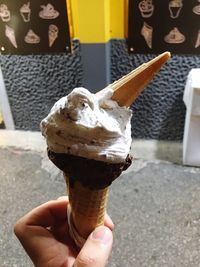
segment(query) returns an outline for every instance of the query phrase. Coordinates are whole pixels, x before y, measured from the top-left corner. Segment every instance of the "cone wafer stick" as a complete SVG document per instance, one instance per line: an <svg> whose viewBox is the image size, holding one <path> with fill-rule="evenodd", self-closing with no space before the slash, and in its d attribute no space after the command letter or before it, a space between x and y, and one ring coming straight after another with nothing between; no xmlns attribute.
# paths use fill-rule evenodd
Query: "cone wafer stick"
<svg viewBox="0 0 200 267"><path fill-rule="evenodd" d="M159 71L163 65L167 62L170 57L170 53L169 52L165 52L152 60L148 62L143 64L125 76L108 86L109 87L111 87L114 91L112 98L113 100L117 101L120 106L124 106L129 107L136 99L139 95L144 89L146 85L150 82Z"/></svg>

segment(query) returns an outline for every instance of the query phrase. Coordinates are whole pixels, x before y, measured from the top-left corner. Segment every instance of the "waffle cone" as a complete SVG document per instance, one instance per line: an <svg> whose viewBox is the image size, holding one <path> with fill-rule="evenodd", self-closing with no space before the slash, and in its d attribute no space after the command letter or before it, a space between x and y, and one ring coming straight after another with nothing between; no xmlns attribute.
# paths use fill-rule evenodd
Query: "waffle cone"
<svg viewBox="0 0 200 267"><path fill-rule="evenodd" d="M109 186L102 189L91 189L88 187L82 185L79 181L75 181L71 187L68 177L64 173L65 180L66 180L69 199L71 210L71 218L70 222L72 228L74 228L76 233L78 234L78 238L75 236L75 241L79 246L79 237L84 240L88 237L91 232L97 227L104 224L105 215L106 211L106 207L108 196L108 192Z"/></svg>
<svg viewBox="0 0 200 267"><path fill-rule="evenodd" d="M136 99L146 86L154 77L159 71L163 65L167 62L170 57L170 53L169 52L165 52L148 62L143 64L137 68L120 79L111 84L107 87L102 90L106 90L108 88L112 88L114 92L112 98L114 100L121 106L124 106L129 107Z"/></svg>

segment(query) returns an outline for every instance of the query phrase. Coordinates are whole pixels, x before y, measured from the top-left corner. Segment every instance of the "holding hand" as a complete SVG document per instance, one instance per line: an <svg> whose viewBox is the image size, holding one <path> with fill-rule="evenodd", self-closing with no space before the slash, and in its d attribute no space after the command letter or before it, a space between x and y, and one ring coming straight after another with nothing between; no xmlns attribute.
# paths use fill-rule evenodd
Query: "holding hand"
<svg viewBox="0 0 200 267"><path fill-rule="evenodd" d="M73 241L69 235L69 227L67 221L67 206L69 202L67 197L62 197L58 199L50 201L34 209L22 218L15 224L14 229L16 235L24 248L36 267L105 267L112 248L113 237L112 232L114 226L109 216L106 214L105 222L105 226L101 226L97 228L91 233L82 249L81 249L79 253Z"/></svg>

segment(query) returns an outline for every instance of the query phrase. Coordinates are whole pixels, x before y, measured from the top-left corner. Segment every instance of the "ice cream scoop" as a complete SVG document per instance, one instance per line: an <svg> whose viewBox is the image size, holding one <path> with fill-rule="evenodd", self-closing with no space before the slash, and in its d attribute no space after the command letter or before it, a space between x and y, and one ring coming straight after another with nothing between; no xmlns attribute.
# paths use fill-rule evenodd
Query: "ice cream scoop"
<svg viewBox="0 0 200 267"><path fill-rule="evenodd" d="M115 101L111 99L113 92L111 88L98 94L93 94L84 88L76 88L67 96L62 98L54 105L49 114L41 123L41 129L43 134L47 140L47 144L49 149L57 153L64 153L107 162L114 162L116 163L123 162L129 152L131 144L131 126L130 122L132 111L125 107L120 107Z"/></svg>

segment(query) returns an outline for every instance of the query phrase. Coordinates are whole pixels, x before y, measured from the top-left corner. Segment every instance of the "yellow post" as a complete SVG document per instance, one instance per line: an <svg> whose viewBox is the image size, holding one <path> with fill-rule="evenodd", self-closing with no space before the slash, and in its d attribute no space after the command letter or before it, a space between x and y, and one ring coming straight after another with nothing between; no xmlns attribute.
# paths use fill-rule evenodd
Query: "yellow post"
<svg viewBox="0 0 200 267"><path fill-rule="evenodd" d="M70 26L73 38L78 38L81 43L104 43L108 42L112 38L125 38L125 28L124 26L127 19L125 16L125 5L127 4L127 0L67 0L68 8L68 13L70 13Z"/></svg>
<svg viewBox="0 0 200 267"><path fill-rule="evenodd" d="M110 41L111 38L125 38L125 27L128 19L125 12L127 10L126 6L128 0L66 0L67 2L71 37L80 40L81 54L83 73L83 78L82 85L94 92L108 85L111 81Z"/></svg>
<svg viewBox="0 0 200 267"><path fill-rule="evenodd" d="M127 25L128 18L126 13L127 9L126 5L128 0L110 0L110 38L125 38L125 34Z"/></svg>

